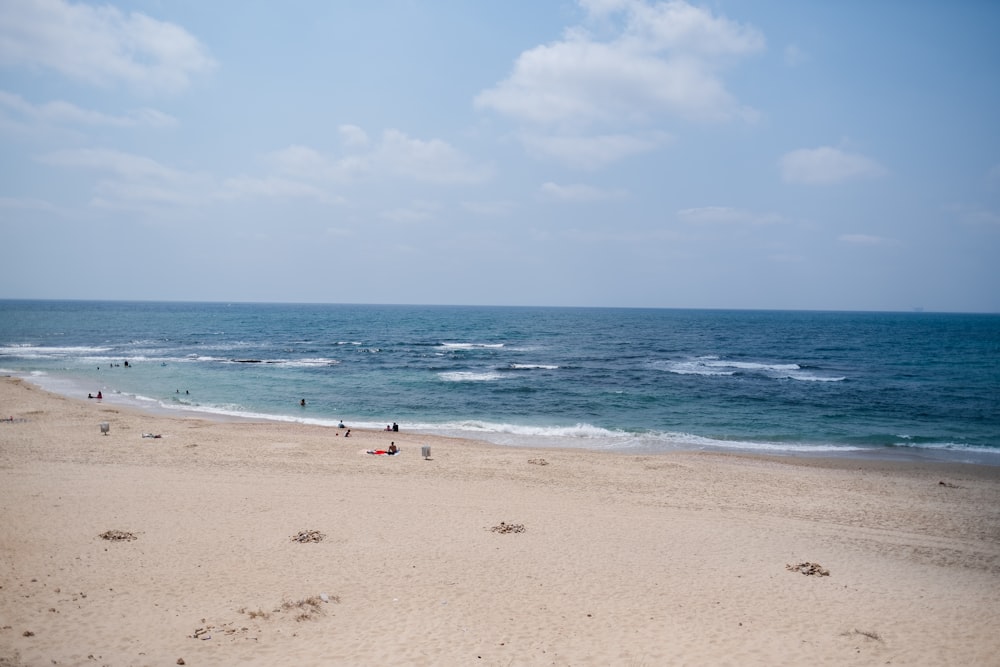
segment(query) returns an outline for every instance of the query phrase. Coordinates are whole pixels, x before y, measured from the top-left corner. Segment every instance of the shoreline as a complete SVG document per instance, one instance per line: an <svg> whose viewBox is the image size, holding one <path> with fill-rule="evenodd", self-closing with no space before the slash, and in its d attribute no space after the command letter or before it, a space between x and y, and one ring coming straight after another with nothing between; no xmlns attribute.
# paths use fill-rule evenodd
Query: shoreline
<svg viewBox="0 0 1000 667"><path fill-rule="evenodd" d="M862 448L812 447L807 445L772 449L760 442L756 447L727 447L710 444L698 445L676 441L670 448L654 449L649 446L624 448L579 445L570 438L571 444L548 443L538 444L537 440L553 440L553 436L516 435L512 441L510 434L498 432L473 432L453 434L447 432L457 430L443 425L439 427L423 425L409 430L420 437L474 441L498 447L521 450L544 449L599 452L627 456L657 456L664 454L705 452L710 454L783 459L802 459L936 463L1000 467L1000 452L981 448L881 447ZM167 406L154 399L141 399L106 386L104 400L120 407L166 418L187 419L202 419L214 422L261 422L334 428L337 420L324 417L306 418L289 415L243 414L186 406ZM22 373L9 374L0 376L20 379L50 393L76 401L76 393L83 394L87 387L68 379L46 374L47 382L38 377ZM381 432L380 428L364 424L357 429L373 432Z"/></svg>
<svg viewBox="0 0 1000 667"><path fill-rule="evenodd" d="M20 379L1 379L0 412L16 419L0 426L0 664L176 664L200 665L249 664L744 664L757 665L992 664L1000 648L994 629L1000 620L1000 468L967 464L828 459L686 452L640 455L549 448L523 449L414 433L355 430L349 439L316 425L166 417L52 394ZM403 451L396 457L366 455L395 441ZM830 573L807 576L795 568L808 562Z"/></svg>

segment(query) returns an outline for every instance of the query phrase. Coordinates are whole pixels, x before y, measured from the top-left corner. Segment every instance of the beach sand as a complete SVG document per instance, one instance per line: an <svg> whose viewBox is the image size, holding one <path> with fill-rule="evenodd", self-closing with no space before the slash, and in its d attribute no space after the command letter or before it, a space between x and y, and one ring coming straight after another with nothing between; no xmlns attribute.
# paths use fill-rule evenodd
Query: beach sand
<svg viewBox="0 0 1000 667"><path fill-rule="evenodd" d="M750 457L700 453L641 456L570 450L506 448L459 440L396 433L355 431L346 440L337 429L291 424L213 421L143 414L114 404L55 396L17 379L2 378L0 387L0 443L0 665L995 665L1000 664L1000 468L953 464ZM392 441L403 449L395 458L365 454ZM807 562L829 573L803 574Z"/></svg>

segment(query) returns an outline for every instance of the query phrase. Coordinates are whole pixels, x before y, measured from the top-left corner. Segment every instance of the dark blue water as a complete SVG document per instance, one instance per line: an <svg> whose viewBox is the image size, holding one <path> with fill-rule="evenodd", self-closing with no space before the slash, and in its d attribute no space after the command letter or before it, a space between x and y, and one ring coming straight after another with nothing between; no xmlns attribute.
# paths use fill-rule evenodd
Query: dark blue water
<svg viewBox="0 0 1000 667"><path fill-rule="evenodd" d="M405 430L469 436L509 445L560 446L650 452L678 449L733 449L775 453L894 454L1000 464L1000 315L480 307L0 301L0 370L29 377L44 387L74 396L102 390L106 399L145 407L333 424L342 419L357 427L381 427L396 420Z"/></svg>

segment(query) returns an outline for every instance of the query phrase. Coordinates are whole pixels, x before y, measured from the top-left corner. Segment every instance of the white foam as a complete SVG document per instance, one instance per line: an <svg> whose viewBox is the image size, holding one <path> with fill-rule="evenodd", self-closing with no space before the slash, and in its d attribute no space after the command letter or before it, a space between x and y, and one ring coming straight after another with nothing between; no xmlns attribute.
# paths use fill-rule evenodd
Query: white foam
<svg viewBox="0 0 1000 667"><path fill-rule="evenodd" d="M675 374L684 375L723 376L730 376L735 374L735 371L710 368L699 362L674 362L666 366L665 370Z"/></svg>
<svg viewBox="0 0 1000 667"><path fill-rule="evenodd" d="M484 343L469 343L465 342L455 343L445 343L440 343L440 347L447 349L500 349L504 347L503 343L490 344Z"/></svg>
<svg viewBox="0 0 1000 667"><path fill-rule="evenodd" d="M799 364L752 361L723 360L714 355L710 355L690 359L653 362L653 367L680 375L723 376L732 376L738 373L750 373L776 379L790 379L800 381L825 382L838 382L847 379L842 376L825 376L804 370Z"/></svg>
<svg viewBox="0 0 1000 667"><path fill-rule="evenodd" d="M501 379L502 375L495 371L482 372L462 371L456 371L452 372L442 372L437 375L443 380L450 382L472 382L493 381Z"/></svg>
<svg viewBox="0 0 1000 667"><path fill-rule="evenodd" d="M340 361L333 359L319 357L321 358L306 358L295 360L289 360L278 362L285 366L295 367L305 367L328 366L340 364Z"/></svg>
<svg viewBox="0 0 1000 667"><path fill-rule="evenodd" d="M961 452L965 452L981 454L987 454L995 456L1000 456L1000 448L949 442L924 443L902 442L897 443L893 443L893 447L938 451Z"/></svg>
<svg viewBox="0 0 1000 667"><path fill-rule="evenodd" d="M37 346L29 344L0 345L0 355L5 356L40 359L47 358L55 358L109 352L112 348L106 347L74 346L64 347Z"/></svg>
<svg viewBox="0 0 1000 667"><path fill-rule="evenodd" d="M704 361L705 365L710 367L727 368L733 368L742 370L759 371L790 371L799 370L800 366L796 364L765 363L761 362L749 362L731 361L716 360L712 361Z"/></svg>
<svg viewBox="0 0 1000 667"><path fill-rule="evenodd" d="M629 452L658 452L690 450L739 451L778 454L828 454L867 451L876 451L880 448L830 444L762 442L742 440L720 440L683 432L633 432L617 429L609 429L586 423L567 425L530 425L470 420L436 424L406 424L406 430L413 432L424 431L441 435L484 440L496 444L519 447L554 447Z"/></svg>
<svg viewBox="0 0 1000 667"><path fill-rule="evenodd" d="M786 378L798 381L817 382L839 382L847 380L845 376L829 377L819 376L807 373L796 373L792 374L788 374Z"/></svg>

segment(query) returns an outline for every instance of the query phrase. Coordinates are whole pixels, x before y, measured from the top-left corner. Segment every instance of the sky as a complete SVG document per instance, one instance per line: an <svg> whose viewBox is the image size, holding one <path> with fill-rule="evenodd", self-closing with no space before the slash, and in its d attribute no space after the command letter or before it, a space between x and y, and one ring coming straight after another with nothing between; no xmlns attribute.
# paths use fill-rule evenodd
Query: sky
<svg viewBox="0 0 1000 667"><path fill-rule="evenodd" d="M0 298L846 310L1000 312L1000 2L885 0L874 2L580 0L514 1L142 0L130 1L0 0Z"/></svg>

